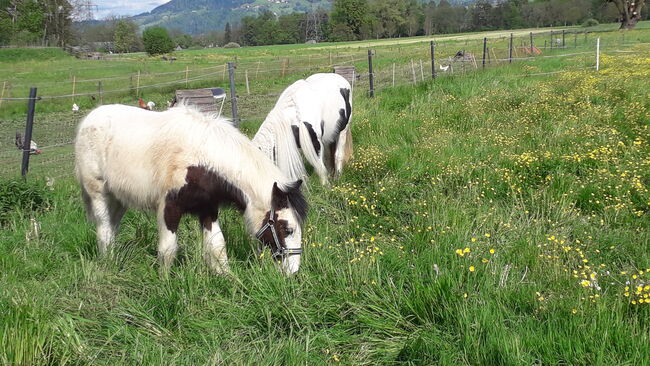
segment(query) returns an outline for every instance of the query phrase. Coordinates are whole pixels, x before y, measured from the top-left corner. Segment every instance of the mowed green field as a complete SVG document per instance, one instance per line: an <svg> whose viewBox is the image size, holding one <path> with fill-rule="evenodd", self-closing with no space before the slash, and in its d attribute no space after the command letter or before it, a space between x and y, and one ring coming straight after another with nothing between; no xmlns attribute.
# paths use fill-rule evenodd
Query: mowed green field
<svg viewBox="0 0 650 366"><path fill-rule="evenodd" d="M582 55L521 63L470 73L450 75L422 83L381 89L374 100L356 92L353 121L355 156L341 178L331 189L319 186L317 177L311 177L307 194L311 210L304 229L302 268L297 275L285 279L268 257L257 258L254 240L246 235L240 214L227 209L221 218L234 276L221 278L210 274L203 261L197 220L186 217L180 230L181 254L167 277L159 275L156 259L157 231L153 215L135 212L126 213L114 255L104 259L97 256L93 227L86 222L77 184L70 178L58 178L51 187L36 177L49 175L44 170L23 184L4 181L0 194L0 364L154 364L299 365L330 364L379 365L517 365L528 364L611 365L650 365L650 266L649 203L650 45L639 44L601 55L602 71L577 69L588 64ZM522 77L526 73L574 69L560 74ZM242 126L247 135L253 134L259 121ZM54 113L50 122L54 132L60 116ZM56 169L71 169L53 158Z"/></svg>

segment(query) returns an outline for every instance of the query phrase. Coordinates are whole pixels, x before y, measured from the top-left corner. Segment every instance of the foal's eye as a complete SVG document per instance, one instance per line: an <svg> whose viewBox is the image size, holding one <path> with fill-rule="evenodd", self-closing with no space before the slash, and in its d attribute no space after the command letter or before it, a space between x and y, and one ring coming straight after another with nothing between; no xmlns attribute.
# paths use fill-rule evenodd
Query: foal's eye
<svg viewBox="0 0 650 366"><path fill-rule="evenodd" d="M288 227L285 231L285 234L288 236L293 235L294 231L293 229L289 228Z"/></svg>

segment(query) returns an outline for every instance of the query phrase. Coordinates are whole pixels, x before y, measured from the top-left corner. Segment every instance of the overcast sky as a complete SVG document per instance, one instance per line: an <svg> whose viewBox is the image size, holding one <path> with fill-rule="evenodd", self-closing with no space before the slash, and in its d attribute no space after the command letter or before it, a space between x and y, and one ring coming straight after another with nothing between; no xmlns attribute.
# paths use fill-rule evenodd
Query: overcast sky
<svg viewBox="0 0 650 366"><path fill-rule="evenodd" d="M96 19L102 19L109 15L117 15L122 16L126 15L130 16L145 12L147 12L164 3L169 2L169 0L146 0L142 1L114 0L95 0L91 2L96 5L98 9L94 9L94 15Z"/></svg>

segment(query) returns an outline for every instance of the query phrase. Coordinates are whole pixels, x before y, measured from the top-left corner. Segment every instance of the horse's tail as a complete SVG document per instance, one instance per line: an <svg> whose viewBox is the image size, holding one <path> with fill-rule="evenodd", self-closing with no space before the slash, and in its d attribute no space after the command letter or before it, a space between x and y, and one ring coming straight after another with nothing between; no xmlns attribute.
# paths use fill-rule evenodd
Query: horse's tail
<svg viewBox="0 0 650 366"><path fill-rule="evenodd" d="M298 125L300 143L303 154L307 160L315 170L319 176L323 185L329 185L328 174L322 159L323 149L322 138L318 136L309 122L299 122Z"/></svg>
<svg viewBox="0 0 650 366"><path fill-rule="evenodd" d="M340 92L345 104L345 127L339 133L335 155L335 172L338 177L342 172L343 166L347 164L353 153L353 143L351 129L352 105L352 89L342 88L341 87Z"/></svg>
<svg viewBox="0 0 650 366"><path fill-rule="evenodd" d="M339 176L342 172L343 166L345 166L350 159L353 153L353 142L350 123L345 127L345 130L340 133L337 146L342 146L342 150L336 151L343 156L336 156L336 172Z"/></svg>

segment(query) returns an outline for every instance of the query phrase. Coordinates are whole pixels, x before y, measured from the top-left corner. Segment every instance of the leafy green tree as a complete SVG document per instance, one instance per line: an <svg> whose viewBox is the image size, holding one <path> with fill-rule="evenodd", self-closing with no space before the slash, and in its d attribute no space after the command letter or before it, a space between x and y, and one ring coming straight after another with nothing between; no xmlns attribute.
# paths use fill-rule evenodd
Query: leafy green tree
<svg viewBox="0 0 650 366"><path fill-rule="evenodd" d="M114 43L115 51L121 53L126 53L135 51L138 45L137 26L134 22L122 19L117 22L114 27Z"/></svg>
<svg viewBox="0 0 650 366"><path fill-rule="evenodd" d="M224 33L224 44L226 44L232 41L232 32L230 22L226 23Z"/></svg>
<svg viewBox="0 0 650 366"><path fill-rule="evenodd" d="M332 31L336 38L344 37L346 38L341 40L348 40L363 39L369 32L369 25L370 21L367 0L335 0L333 6L333 10L331 14Z"/></svg>
<svg viewBox="0 0 650 366"><path fill-rule="evenodd" d="M143 33L143 40L145 51L150 55L155 55L167 53L171 52L174 48L174 44L166 29L162 27L152 27L146 29Z"/></svg>

